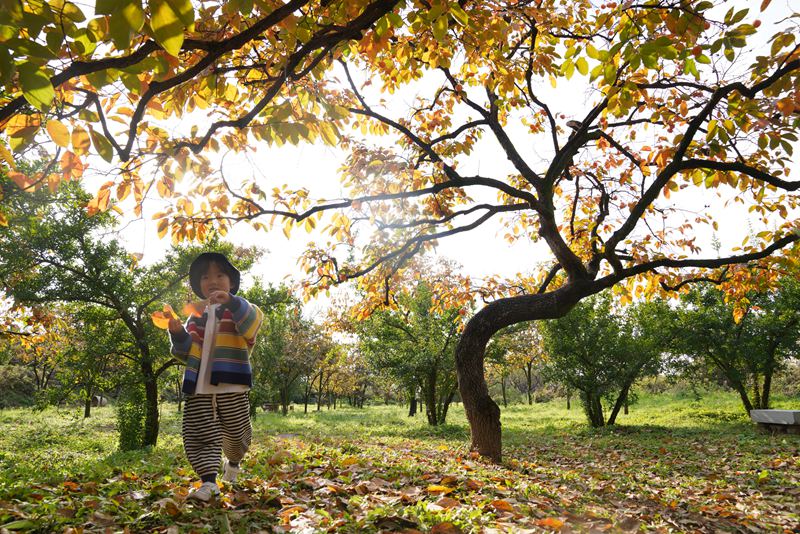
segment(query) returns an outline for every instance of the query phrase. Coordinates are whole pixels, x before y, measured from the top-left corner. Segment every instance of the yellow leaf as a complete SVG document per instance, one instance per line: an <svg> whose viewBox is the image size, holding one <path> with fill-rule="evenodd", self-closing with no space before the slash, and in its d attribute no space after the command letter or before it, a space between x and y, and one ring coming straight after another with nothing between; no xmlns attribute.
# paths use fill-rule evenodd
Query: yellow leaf
<svg viewBox="0 0 800 534"><path fill-rule="evenodd" d="M70 134L68 129L62 122L55 120L51 120L46 123L46 128L52 140L58 145L62 147L68 147L70 143Z"/></svg>
<svg viewBox="0 0 800 534"><path fill-rule="evenodd" d="M5 126L5 133L12 138L23 138L28 139L33 137L41 124L41 115L39 114L28 115L24 114L14 114L8 121Z"/></svg>
<svg viewBox="0 0 800 534"><path fill-rule="evenodd" d="M0 226L7 227L9 223L7 217L2 213L0 213Z"/></svg>
<svg viewBox="0 0 800 534"><path fill-rule="evenodd" d="M167 232L169 223L168 219L164 219L160 220L157 226L157 234L159 238L163 238L164 236Z"/></svg>
<svg viewBox="0 0 800 534"><path fill-rule="evenodd" d="M14 160L13 156L9 150L8 150L4 144L0 144L0 157L8 164L10 168L16 170L16 164Z"/></svg>
<svg viewBox="0 0 800 534"><path fill-rule="evenodd" d="M184 40L184 27L178 15L166 0L150 0L149 3L151 14L151 18L150 22L156 41L163 47L166 52L175 57L178 56Z"/></svg>
<svg viewBox="0 0 800 534"><path fill-rule="evenodd" d="M454 488L446 486L440 485L429 485L426 490L428 493L435 494L447 494L453 492Z"/></svg>
<svg viewBox="0 0 800 534"><path fill-rule="evenodd" d="M75 154L80 155L87 154L91 145L89 134L84 128L79 126L74 128L71 137L72 144Z"/></svg>

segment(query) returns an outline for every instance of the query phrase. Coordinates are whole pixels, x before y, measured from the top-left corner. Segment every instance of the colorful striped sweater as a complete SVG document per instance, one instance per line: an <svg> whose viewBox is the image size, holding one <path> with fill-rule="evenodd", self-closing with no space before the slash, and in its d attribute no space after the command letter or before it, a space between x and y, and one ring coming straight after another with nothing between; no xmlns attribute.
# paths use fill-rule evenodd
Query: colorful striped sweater
<svg viewBox="0 0 800 534"><path fill-rule="evenodd" d="M263 312L257 307L241 297L232 296L231 302L217 311L218 322L214 346L210 350L211 384L216 385L222 383L247 385L252 388L252 370L249 359L259 329L263 320ZM186 322L184 331L177 334L171 334L171 354L186 366L183 381L182 392L192 395L196 389L204 339L204 332L208 314L207 310L201 317L191 316Z"/></svg>

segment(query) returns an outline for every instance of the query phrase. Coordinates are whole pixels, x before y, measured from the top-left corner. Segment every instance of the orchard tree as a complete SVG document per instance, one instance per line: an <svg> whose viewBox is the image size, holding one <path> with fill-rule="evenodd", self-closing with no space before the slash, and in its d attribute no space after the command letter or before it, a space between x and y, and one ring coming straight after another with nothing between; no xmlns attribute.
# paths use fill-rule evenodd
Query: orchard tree
<svg viewBox="0 0 800 534"><path fill-rule="evenodd" d="M105 309L124 325L125 339L119 341L117 354L128 362L137 387L143 387L144 407L144 422L140 439L141 446L156 446L159 431L158 384L161 375L178 362L169 356L168 337L164 331L155 328L149 314L165 300L180 310L187 294L183 281L187 278L189 264L199 251L214 247L236 257L241 268L248 268L257 253L254 249L233 250L232 246L210 239L203 248L184 247L173 250L160 261L145 267L138 264L138 257L127 252L114 237L115 219L110 212L88 217L84 208L89 197L76 182L62 184L52 193L47 189L40 189L29 195L16 195L7 204L10 226L0 234L0 281L19 303L49 307L57 302L99 306Z"/></svg>
<svg viewBox="0 0 800 534"><path fill-rule="evenodd" d="M157 216L159 230L177 240L205 235L210 225L226 230L233 221L247 219L257 227L282 225L287 234L299 223L312 230L326 214L331 243L314 246L304 255L309 293L355 277L376 303L387 302L410 257L443 239L492 222L509 241L538 241L550 251L551 267L517 280L462 281L451 300L460 304L479 294L488 303L467 322L456 350L459 387L471 429L473 449L498 461L501 457L500 410L490 397L483 372L484 350L493 333L515 323L561 317L582 299L612 286L626 296L646 297L702 277L720 280L734 299L747 287L773 284L781 265L794 257L783 251L798 240L793 212L798 184L789 170L798 127L800 55L793 18L762 0L763 17L783 17L781 25L764 24L739 1L665 0L596 3L589 0L485 1L257 1L250 12L242 2L205 3L196 12L189 2L99 3L96 12L85 14L73 3L15 4L6 16L0 120L12 148L19 151L47 135L59 146L54 164L36 175L11 170L13 180L25 187L80 175L90 150L119 163L122 174L101 186L89 209L104 210L112 199L133 195L139 211L152 168L156 193L174 202ZM317 139L337 143L350 153L343 172L345 199L322 199L309 190L252 178L232 187L201 150L246 150L255 142L282 143ZM756 237L720 255L705 252L696 234L716 228L721 201L698 213L695 197L722 194L751 215ZM391 93L408 86L419 95L412 109L397 109L401 98L386 106L369 88ZM361 132L395 136L389 143L363 139ZM188 132L167 123L183 114ZM190 186L175 189L174 179L182 179ZM361 227L376 230L366 241Z"/></svg>
<svg viewBox="0 0 800 534"><path fill-rule="evenodd" d="M753 409L766 409L770 407L771 389L773 377L790 359L799 357L798 342L800 338L800 284L793 274L781 279L776 288L770 291L750 292L742 314L734 321L734 304L725 301L724 294L710 285L695 288L682 299L682 307L678 312L677 331L681 335L673 337L676 353L692 356L692 367L703 362L721 372L729 384L738 394L747 414Z"/></svg>
<svg viewBox="0 0 800 534"><path fill-rule="evenodd" d="M502 358L502 362L512 371L516 369L521 369L525 377L525 391L527 395L528 404L532 405L534 401L534 390L542 386L541 368L546 359L544 351L542 337L536 323L519 323L501 331L492 338L492 342L487 347L487 359Z"/></svg>
<svg viewBox="0 0 800 534"><path fill-rule="evenodd" d="M617 415L630 404L632 387L639 378L658 372L661 367L661 354L669 340L670 330L664 328L667 306L662 302L645 302L621 308L614 306L610 295L604 293L581 302L563 317L543 322L543 336L548 357L546 366L547 374L570 389L578 391L590 425L596 427L615 424ZM603 400L612 407L608 417L604 414Z"/></svg>
<svg viewBox="0 0 800 534"><path fill-rule="evenodd" d="M433 426L445 423L448 411L457 391L454 352L458 331L461 324L461 309L437 310L436 299L427 281L420 281L412 291L398 294L389 308L378 310L357 326L360 348L376 372L389 375L405 385L406 390L414 394L421 388L428 423Z"/></svg>

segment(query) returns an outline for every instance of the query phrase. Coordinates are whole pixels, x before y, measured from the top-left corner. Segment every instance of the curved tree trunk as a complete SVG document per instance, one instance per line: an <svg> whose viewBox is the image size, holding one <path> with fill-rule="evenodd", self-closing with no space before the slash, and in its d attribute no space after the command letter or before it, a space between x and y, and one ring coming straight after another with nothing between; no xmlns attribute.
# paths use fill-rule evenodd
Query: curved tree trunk
<svg viewBox="0 0 800 534"><path fill-rule="evenodd" d="M502 328L521 322L561 317L569 311L580 299L605 288L605 286L595 285L588 281L572 283L550 293L519 296L496 300L482 309L469 320L458 343L455 352L459 389L471 430L471 449L497 462L502 460L500 409L490 397L484 371L484 356L486 345L491 337Z"/></svg>

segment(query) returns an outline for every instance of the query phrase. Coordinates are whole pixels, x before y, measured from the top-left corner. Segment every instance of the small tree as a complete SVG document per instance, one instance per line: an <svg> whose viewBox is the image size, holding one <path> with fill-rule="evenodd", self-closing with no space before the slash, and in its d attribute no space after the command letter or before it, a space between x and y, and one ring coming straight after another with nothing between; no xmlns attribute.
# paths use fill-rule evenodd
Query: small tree
<svg viewBox="0 0 800 534"><path fill-rule="evenodd" d="M578 391L589 422L593 427L615 424L618 414L629 400L631 387L638 378L646 374L656 372L660 366L661 351L658 332L651 323L664 305L651 303L633 305L622 310L614 309L610 297L606 294L589 299L580 304L564 317L544 323L543 333L547 352L550 357L547 366L549 376ZM603 399L611 403L611 412L607 420L604 415Z"/></svg>

